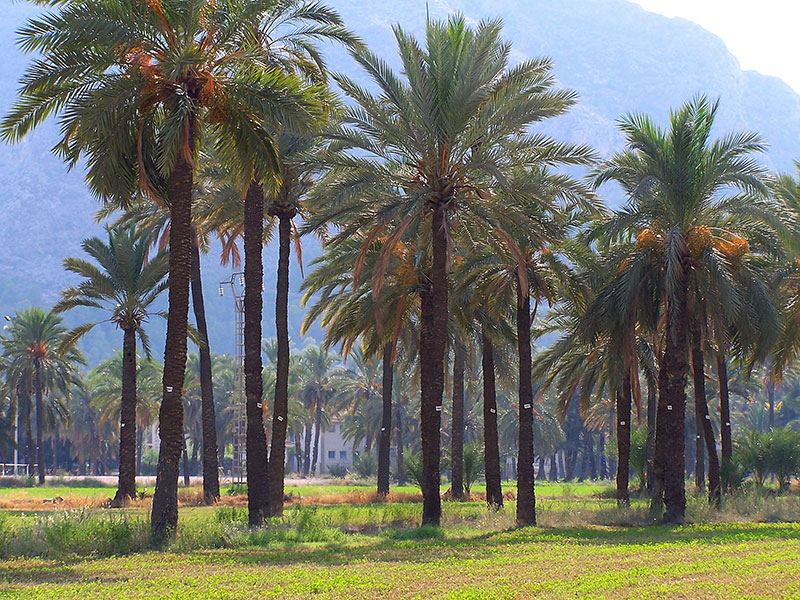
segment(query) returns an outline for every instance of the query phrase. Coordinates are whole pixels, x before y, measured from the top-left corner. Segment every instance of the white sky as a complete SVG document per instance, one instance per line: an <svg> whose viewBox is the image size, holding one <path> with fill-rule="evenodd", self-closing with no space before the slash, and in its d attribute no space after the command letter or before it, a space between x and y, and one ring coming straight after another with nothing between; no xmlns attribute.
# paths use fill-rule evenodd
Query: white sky
<svg viewBox="0 0 800 600"><path fill-rule="evenodd" d="M633 0L645 9L671 17L681 17L696 23L720 37L739 61L742 68L780 77L800 94L800 0Z"/></svg>

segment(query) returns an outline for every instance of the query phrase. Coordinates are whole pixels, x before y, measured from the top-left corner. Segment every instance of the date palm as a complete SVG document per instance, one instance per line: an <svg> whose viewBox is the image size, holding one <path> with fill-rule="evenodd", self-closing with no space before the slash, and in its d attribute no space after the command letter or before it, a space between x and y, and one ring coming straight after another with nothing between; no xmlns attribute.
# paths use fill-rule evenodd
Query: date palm
<svg viewBox="0 0 800 600"><path fill-rule="evenodd" d="M146 233L137 232L133 226L125 228L107 229L107 242L97 237L85 239L81 246L91 260L68 258L64 261L65 269L83 278L79 284L64 290L61 299L52 309L57 313L80 307L99 309L108 312L108 318L103 321L90 322L73 329L66 338L67 343L74 343L101 322L110 322L123 332L120 410L119 478L117 491L113 503L118 506L136 497L137 377L136 342L137 335L146 354L150 355L149 339L144 328L151 315L152 304L166 287L165 277L168 270L168 256L164 251L148 259L149 240Z"/></svg>
<svg viewBox="0 0 800 600"><path fill-rule="evenodd" d="M743 290L735 285L734 273L753 244L771 244L768 228L758 227L770 218L771 208L762 198L766 195L765 172L753 155L762 151L765 144L753 133L731 134L715 141L710 135L718 106L701 96L671 113L668 128L661 129L646 115L629 115L619 122L628 147L596 170L596 185L612 180L620 183L628 195L627 205L595 229L612 240L636 238L619 279L617 305L621 312L642 311L659 312L662 306L665 323L663 351L659 352L657 427L654 471L656 496L665 502L665 521L682 522L685 516L684 463L684 430L691 310L704 295L711 298L712 292L732 323L745 304ZM650 307L639 301L638 289L648 284L657 296L648 299ZM709 450L714 440L706 439Z"/></svg>
<svg viewBox="0 0 800 600"><path fill-rule="evenodd" d="M125 202L139 192L170 208L169 264L169 298L162 401L159 420L161 441L157 481L152 507L151 528L158 541L177 527L177 477L182 446L182 391L187 349L187 323L192 246L191 216L195 158L200 144L208 140L224 140L227 148L245 160L240 169L244 178L250 178L248 171L272 174L277 162L271 126L276 117L299 126L320 110L318 99L302 81L268 65L265 41L255 34L276 0L227 0L221 4L199 0L124 0L41 2L53 6L45 16L31 20L20 31L23 50L42 54L24 74L19 99L1 126L4 139L17 141L52 113L58 114L63 136L56 151L73 166L85 158L88 185L99 198Z"/></svg>
<svg viewBox="0 0 800 600"><path fill-rule="evenodd" d="M501 23L488 20L471 29L462 16L453 16L446 22L428 21L424 46L398 26L394 28L403 74L398 76L384 61L363 48L351 53L379 91L376 95L343 75L335 77L340 87L355 103L344 111L344 125L329 134L338 147L354 151L331 161L331 171L319 189L318 202L328 209L315 220L343 226L337 239L346 239L361 229L366 247L379 235L388 234L384 252L391 253L397 244L417 239L425 274L421 298L420 340L422 457L424 470L422 523L439 524L441 515L439 462L441 417L448 316L448 246L465 222L481 223L485 229L503 222L516 221L522 226L531 221L514 195L499 202L491 189L504 187L508 173L514 167L542 161L577 162L585 160L585 149L558 145L545 136L526 134L530 124L565 112L574 101L574 93L555 89L548 60L533 60L509 67L510 46L501 39Z"/></svg>
<svg viewBox="0 0 800 600"><path fill-rule="evenodd" d="M71 341L67 329L63 326L61 317L36 307L32 307L14 315L0 341L3 347L4 371L7 388L16 390L18 397L34 398L36 414L36 460L38 464L38 479L41 485L45 481L44 449L42 445L45 405L44 396L61 396L68 399L73 386L81 382L77 366L86 364L83 356Z"/></svg>

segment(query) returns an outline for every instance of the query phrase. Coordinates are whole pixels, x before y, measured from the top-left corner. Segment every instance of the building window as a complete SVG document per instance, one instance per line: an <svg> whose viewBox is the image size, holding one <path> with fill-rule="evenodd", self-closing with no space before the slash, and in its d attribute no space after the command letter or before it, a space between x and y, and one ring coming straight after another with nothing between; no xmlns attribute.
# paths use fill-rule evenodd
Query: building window
<svg viewBox="0 0 800 600"><path fill-rule="evenodd" d="M345 460L347 457L347 452L345 451L340 451L340 459Z"/></svg>
<svg viewBox="0 0 800 600"><path fill-rule="evenodd" d="M329 452L328 450L328 459L335 459L335 456L336 454L334 450L330 450Z"/></svg>

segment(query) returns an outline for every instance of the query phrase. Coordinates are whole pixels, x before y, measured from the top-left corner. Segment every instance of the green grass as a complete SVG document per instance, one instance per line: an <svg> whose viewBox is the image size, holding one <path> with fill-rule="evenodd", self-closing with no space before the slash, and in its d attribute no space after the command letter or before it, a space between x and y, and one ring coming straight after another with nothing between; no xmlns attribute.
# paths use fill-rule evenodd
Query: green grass
<svg viewBox="0 0 800 600"><path fill-rule="evenodd" d="M275 526L252 534L242 533L231 547L200 551L180 549L181 537L169 551L100 558L18 558L0 563L0 596L34 599L157 598L427 598L471 599L516 598L789 598L800 595L800 524L716 524L681 527L617 528L609 527L498 529L482 521L471 527L462 526L397 530L392 534L326 534L335 518L325 523L320 511L302 510L290 527ZM207 508L205 515L183 516L195 536L218 525L231 527L245 513L215 514ZM280 530L296 532L287 538Z"/></svg>
<svg viewBox="0 0 800 600"><path fill-rule="evenodd" d="M162 552L150 548L146 505L124 510L94 509L0 512L0 598L52 599L149 598L322 598L495 599L518 598L800 598L800 496L776 498L745 493L727 499L722 513L711 510L702 495L689 496L688 518L693 524L683 527L655 526L644 499L635 499L630 508L618 508L599 484L537 485L539 528L515 529L513 502L500 512L488 511L482 502L444 502L442 528L419 527L419 503L385 503L287 507L285 517L256 532L248 531L246 507L182 507L178 535ZM304 486L304 496L368 489L372 486ZM65 493L97 492L104 490L64 488ZM53 493L61 488L34 488Z"/></svg>

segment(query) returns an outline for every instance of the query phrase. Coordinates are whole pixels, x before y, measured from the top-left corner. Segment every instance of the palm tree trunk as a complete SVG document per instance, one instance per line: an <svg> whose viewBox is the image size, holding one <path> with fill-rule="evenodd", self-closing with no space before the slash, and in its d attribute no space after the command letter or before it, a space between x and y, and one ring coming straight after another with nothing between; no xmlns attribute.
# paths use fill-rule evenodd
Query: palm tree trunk
<svg viewBox="0 0 800 600"><path fill-rule="evenodd" d="M397 474L398 484L402 486L406 484L407 480L404 465L404 447L402 427L402 417L400 412L398 411L396 415L396 448Z"/></svg>
<svg viewBox="0 0 800 600"><path fill-rule="evenodd" d="M269 460L269 516L280 516L283 511L285 447L288 410L289 339L288 330L289 256L290 252L292 212L282 212L278 215L279 221L279 256L277 273L276 306L277 364L273 415L271 449Z"/></svg>
<svg viewBox="0 0 800 600"><path fill-rule="evenodd" d="M389 492L390 480L390 446L392 427L392 416L393 366L394 342L389 342L384 345L383 351L382 368L382 414L381 427L379 439L377 495L386 496Z"/></svg>
<svg viewBox="0 0 800 600"><path fill-rule="evenodd" d="M484 447L486 490L486 504L491 508L500 509L503 505L503 498L502 494L497 419L496 386L493 345L486 331L482 326L482 355L483 389Z"/></svg>
<svg viewBox="0 0 800 600"><path fill-rule="evenodd" d="M530 332L531 325L530 296L527 290L523 289L517 276L517 313L516 317L519 365L519 427L518 450L517 507L517 523L522 526L531 526L536 525L535 487L533 468L534 447L533 432L533 399L531 365L532 359Z"/></svg>
<svg viewBox="0 0 800 600"><path fill-rule="evenodd" d="M30 400L28 403L28 409L25 416L26 438L27 447L26 454L26 461L28 465L28 469L27 473L29 476L32 474L35 457L35 452L34 439L32 431L31 416L31 411Z"/></svg>
<svg viewBox="0 0 800 600"><path fill-rule="evenodd" d="M695 452L694 456L695 460L695 486L697 490L705 490L705 457L703 436L702 429L702 417L698 403L695 401ZM698 393L695 387L695 395Z"/></svg>
<svg viewBox="0 0 800 600"><path fill-rule="evenodd" d="M557 453L554 453L551 458L550 465L549 481L553 482L558 482L558 462Z"/></svg>
<svg viewBox="0 0 800 600"><path fill-rule="evenodd" d="M249 186L244 201L244 274L245 286L243 306L244 310L244 368L247 424L246 433L246 467L247 473L249 526L253 528L262 526L268 514L267 446L263 423L263 395L261 341L263 266L262 262L264 199L262 186L254 180Z"/></svg>
<svg viewBox="0 0 800 600"><path fill-rule="evenodd" d="M315 476L318 459L319 449L319 443L321 432L322 410L322 403L318 397L316 401L315 412L314 439L313 454L310 475Z"/></svg>
<svg viewBox="0 0 800 600"><path fill-rule="evenodd" d="M162 384L163 388L163 397L159 412L159 433L161 442L158 462L156 483L151 512L151 530L157 545L167 536L175 534L178 520L177 487L179 471L179 464L183 443L183 415L182 390L184 383L187 348L187 327L192 244L191 213L193 186L193 167L183 152L179 152L169 183L170 214L168 296L169 301ZM195 123L190 121L187 144L189 153L193 155L194 145Z"/></svg>
<svg viewBox="0 0 800 600"><path fill-rule="evenodd" d="M185 431L183 437L182 463L183 469L183 478L184 486L189 488L190 484L190 480L189 463Z"/></svg>
<svg viewBox="0 0 800 600"><path fill-rule="evenodd" d="M708 484L709 502L716 507L720 508L721 495L720 468L712 426L706 398L705 386L704 357L702 349L702 331L698 320L693 318L692 329L692 360L694 375L695 403L699 423L698 434L703 436L708 457Z"/></svg>
<svg viewBox="0 0 800 600"><path fill-rule="evenodd" d="M303 469L302 474L305 478L309 475L310 471L311 448L312 442L312 428L309 424L305 428L304 444L304 448Z"/></svg>
<svg viewBox="0 0 800 600"><path fill-rule="evenodd" d="M297 471L298 475L302 475L302 450L300 440L300 434L298 431L295 435L295 451L296 457Z"/></svg>
<svg viewBox="0 0 800 600"><path fill-rule="evenodd" d="M43 430L43 394L41 378L41 366L38 358L35 362L35 379L34 384L35 388L36 410L36 457L38 464L38 481L40 485L44 485L45 479L44 449L42 444Z"/></svg>
<svg viewBox="0 0 800 600"><path fill-rule="evenodd" d="M453 499L462 500L464 496L463 448L464 442L464 378L466 358L466 348L461 344L455 341L454 346L453 379L451 441L451 493Z"/></svg>
<svg viewBox="0 0 800 600"><path fill-rule="evenodd" d="M719 382L720 404L721 438L721 443L722 463L729 462L732 460L732 442L729 397L727 363L724 352L721 348L717 354L717 370Z"/></svg>
<svg viewBox="0 0 800 600"><path fill-rule="evenodd" d="M136 499L136 442L137 436L136 413L137 394L136 385L136 329L124 329L123 340L122 377L120 424L119 468L118 488L112 505L119 506L125 505L128 499Z"/></svg>
<svg viewBox="0 0 800 600"><path fill-rule="evenodd" d="M768 425L770 430L774 429L775 417L775 412L774 408L775 404L775 381L774 376L770 375L767 382L768 408Z"/></svg>
<svg viewBox="0 0 800 600"><path fill-rule="evenodd" d="M195 242L192 249L191 282L191 290L195 322L200 339L199 350L200 383L201 391L203 475L203 499L206 504L212 504L220 497L217 438L215 407L213 392L212 364L207 327L202 286L200 255L197 237L195 231Z"/></svg>
<svg viewBox="0 0 800 600"><path fill-rule="evenodd" d="M631 444L630 436L631 430L631 415L632 395L630 375L626 372L623 378L622 389L617 391L617 428L618 460L616 477L617 493L617 503L623 505L630 505L629 488L630 458Z"/></svg>
<svg viewBox="0 0 800 600"><path fill-rule="evenodd" d="M652 494L653 486L653 477L656 425L657 389L656 382L648 378L647 386L648 390L647 403L647 427L646 450L647 463L646 472L646 478L647 490Z"/></svg>
<svg viewBox="0 0 800 600"><path fill-rule="evenodd" d="M659 383L654 463L655 503L662 499L665 505L664 522L681 523L685 520L686 501L684 484L685 456L685 439L684 435L686 398L685 389L687 381L688 359L688 326L686 265L680 277L674 300L668 308L666 346L659 370Z"/></svg>
<svg viewBox="0 0 800 600"><path fill-rule="evenodd" d="M136 476L139 476L141 473L141 463L143 447L143 428L137 424L136 437Z"/></svg>
<svg viewBox="0 0 800 600"><path fill-rule="evenodd" d="M423 474L422 490L423 494L423 505L422 524L439 526L441 518L440 475L440 434L442 402L444 387L444 369L447 335L448 312L447 239L445 205L437 203L432 214L432 267L429 287L421 292L420 358L421 380L421 431Z"/></svg>

